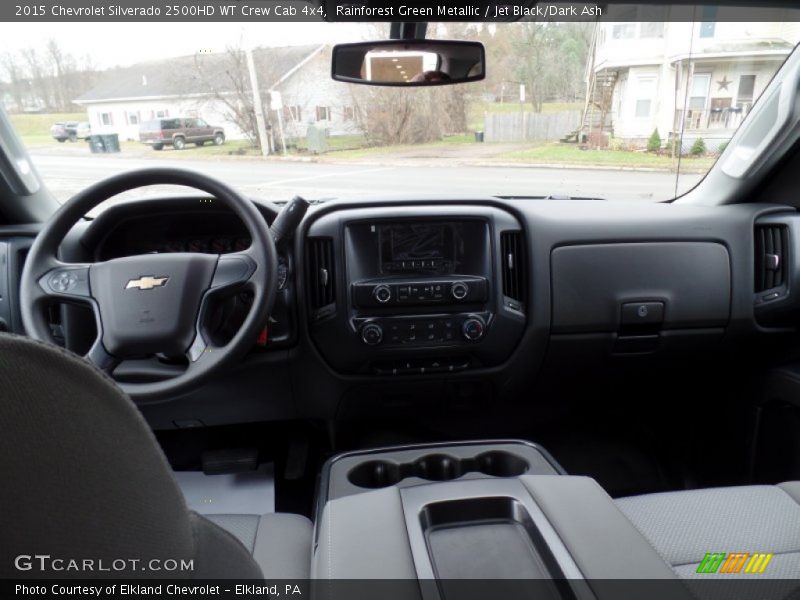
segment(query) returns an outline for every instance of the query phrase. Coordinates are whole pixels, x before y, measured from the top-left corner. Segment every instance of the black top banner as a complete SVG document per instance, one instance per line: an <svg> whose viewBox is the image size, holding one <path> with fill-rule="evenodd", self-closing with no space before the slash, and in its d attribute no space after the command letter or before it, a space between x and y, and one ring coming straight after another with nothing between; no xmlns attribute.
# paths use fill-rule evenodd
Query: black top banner
<svg viewBox="0 0 800 600"><path fill-rule="evenodd" d="M719 22L777 22L800 21L800 9L787 4L782 7L706 5L607 4L600 2L537 2L533 0L14 0L4 1L0 5L0 21L5 22L193 22L398 22L508 22L526 20L561 22L577 21L646 22L714 21Z"/></svg>

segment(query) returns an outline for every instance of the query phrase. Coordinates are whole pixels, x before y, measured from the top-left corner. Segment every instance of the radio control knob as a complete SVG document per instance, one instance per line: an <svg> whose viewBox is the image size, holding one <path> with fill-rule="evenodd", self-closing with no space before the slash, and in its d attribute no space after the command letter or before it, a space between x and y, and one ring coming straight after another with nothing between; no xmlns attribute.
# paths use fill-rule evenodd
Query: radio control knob
<svg viewBox="0 0 800 600"><path fill-rule="evenodd" d="M381 343L383 338L383 331L380 325L373 323L367 323L361 330L361 338L364 343L370 346L375 346Z"/></svg>
<svg viewBox="0 0 800 600"><path fill-rule="evenodd" d="M451 289L451 293L452 297L456 300L463 300L467 296L469 292L469 288L467 284L463 282L457 282L452 285Z"/></svg>
<svg viewBox="0 0 800 600"><path fill-rule="evenodd" d="M379 285L374 288L373 293L373 297L378 303L382 304L386 304L391 300L392 296L391 288L386 285Z"/></svg>
<svg viewBox="0 0 800 600"><path fill-rule="evenodd" d="M465 338L469 341L478 341L485 335L485 324L483 320L477 317L469 317L462 323L462 332Z"/></svg>

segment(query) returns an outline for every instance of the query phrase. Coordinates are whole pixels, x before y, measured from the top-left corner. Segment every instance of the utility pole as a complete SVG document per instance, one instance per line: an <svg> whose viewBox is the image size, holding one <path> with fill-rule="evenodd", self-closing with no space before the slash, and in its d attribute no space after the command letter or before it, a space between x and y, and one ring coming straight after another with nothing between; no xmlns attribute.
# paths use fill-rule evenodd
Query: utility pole
<svg viewBox="0 0 800 600"><path fill-rule="evenodd" d="M269 155L270 151L263 108L252 51L249 47L245 51L253 97L258 137L262 154L265 157Z"/></svg>
<svg viewBox="0 0 800 600"><path fill-rule="evenodd" d="M283 106L281 92L272 90L270 93L270 108L276 112L280 138L282 149L282 153L285 157L287 153L284 133L284 128L282 115L283 111Z"/></svg>

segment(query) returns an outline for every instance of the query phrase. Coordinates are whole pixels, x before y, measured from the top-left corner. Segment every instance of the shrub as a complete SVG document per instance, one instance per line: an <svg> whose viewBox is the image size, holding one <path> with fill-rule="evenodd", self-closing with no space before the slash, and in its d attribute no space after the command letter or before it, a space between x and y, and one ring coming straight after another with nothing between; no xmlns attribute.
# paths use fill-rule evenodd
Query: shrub
<svg viewBox="0 0 800 600"><path fill-rule="evenodd" d="M704 155L706 152L706 146L703 138L698 138L692 146L690 150L690 154L695 157Z"/></svg>
<svg viewBox="0 0 800 600"><path fill-rule="evenodd" d="M620 138L612 137L609 140L609 149L616 151L624 150L625 146L624 142Z"/></svg>
<svg viewBox="0 0 800 600"><path fill-rule="evenodd" d="M657 127L651 135L648 141L647 146L647 152L658 152L661 148L662 141L659 133Z"/></svg>
<svg viewBox="0 0 800 600"><path fill-rule="evenodd" d="M727 147L729 143L729 141L725 141L720 144L719 145L717 151L719 154L723 153Z"/></svg>

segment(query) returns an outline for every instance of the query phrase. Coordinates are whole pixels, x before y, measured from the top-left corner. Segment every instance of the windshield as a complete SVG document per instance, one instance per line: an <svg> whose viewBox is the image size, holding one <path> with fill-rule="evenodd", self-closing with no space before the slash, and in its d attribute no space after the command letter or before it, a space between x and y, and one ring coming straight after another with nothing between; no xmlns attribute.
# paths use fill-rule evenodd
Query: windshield
<svg viewBox="0 0 800 600"><path fill-rule="evenodd" d="M332 44L389 38L389 23L194 23L192 36L175 35L186 28L181 23L19 23L6 28L0 42L0 99L46 185L60 202L103 177L145 166L188 167L219 178L246 194L270 200L287 200L297 193L311 199L397 195L584 197L643 202L666 201L687 192L704 177L800 38L796 15L779 22L725 22L706 10L696 21L441 23L428 25L429 38L480 41L486 49L486 79L466 84L425 88L363 86L331 80ZM406 61L395 68L411 70L415 61Z"/></svg>

